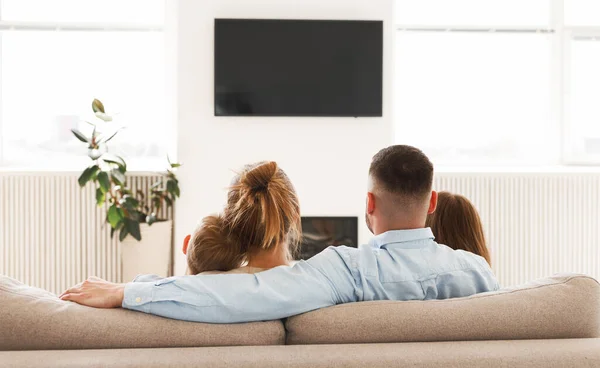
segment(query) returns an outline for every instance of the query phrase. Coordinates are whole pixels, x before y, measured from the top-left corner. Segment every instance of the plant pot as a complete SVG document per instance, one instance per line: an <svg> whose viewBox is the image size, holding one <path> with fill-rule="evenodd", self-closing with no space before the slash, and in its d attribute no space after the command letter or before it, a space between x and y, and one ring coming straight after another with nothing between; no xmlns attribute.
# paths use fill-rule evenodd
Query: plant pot
<svg viewBox="0 0 600 368"><path fill-rule="evenodd" d="M121 270L122 282L131 282L138 274L154 274L163 277L168 277L171 262L172 246L172 220L168 220L154 223L150 226L146 224L140 224L140 228L142 238L139 242L129 235L121 243Z"/></svg>

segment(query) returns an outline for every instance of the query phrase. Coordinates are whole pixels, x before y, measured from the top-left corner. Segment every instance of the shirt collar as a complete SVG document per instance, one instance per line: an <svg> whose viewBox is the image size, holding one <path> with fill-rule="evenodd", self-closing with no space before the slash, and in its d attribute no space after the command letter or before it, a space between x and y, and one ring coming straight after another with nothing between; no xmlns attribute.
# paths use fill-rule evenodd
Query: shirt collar
<svg viewBox="0 0 600 368"><path fill-rule="evenodd" d="M403 243L412 242L431 239L432 240L435 238L430 228L418 228L420 229L402 230L391 230L373 237L370 241L369 244L371 247L380 248L388 244L395 243Z"/></svg>

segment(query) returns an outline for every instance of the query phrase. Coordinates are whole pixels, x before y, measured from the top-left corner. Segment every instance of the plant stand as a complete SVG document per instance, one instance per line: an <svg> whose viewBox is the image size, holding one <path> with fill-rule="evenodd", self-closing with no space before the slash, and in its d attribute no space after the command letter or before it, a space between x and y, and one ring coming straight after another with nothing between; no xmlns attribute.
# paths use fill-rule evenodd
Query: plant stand
<svg viewBox="0 0 600 368"><path fill-rule="evenodd" d="M129 235L121 244L121 282L131 282L138 274L153 274L162 277L168 277L171 262L172 252L172 238L173 224L172 220L168 220L154 223L150 226L144 223L140 225L142 240L139 242Z"/></svg>

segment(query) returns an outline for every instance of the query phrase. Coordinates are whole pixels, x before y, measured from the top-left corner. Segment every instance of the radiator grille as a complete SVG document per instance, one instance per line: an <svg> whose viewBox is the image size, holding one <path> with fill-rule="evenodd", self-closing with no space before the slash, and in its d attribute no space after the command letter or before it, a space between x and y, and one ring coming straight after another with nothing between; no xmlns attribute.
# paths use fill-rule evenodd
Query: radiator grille
<svg viewBox="0 0 600 368"><path fill-rule="evenodd" d="M78 174L14 174L0 173L0 268L0 274L11 276L25 283L58 293L91 275L95 275L116 282L121 282L120 255L120 243L116 239L110 239L110 228L105 222L105 208L95 206L95 189L91 184L81 189L77 182ZM128 176L128 183L134 191L140 189L145 190L161 177L153 175ZM171 217L171 213L164 212L160 215Z"/></svg>
<svg viewBox="0 0 600 368"><path fill-rule="evenodd" d="M582 174L453 174L441 173L436 176L435 188L462 194L471 199L480 212L491 252L493 267L502 285L508 286L560 272L575 272L584 273L600 279L600 175ZM104 223L105 210L94 205L94 187L79 189L75 174L0 174L0 273L16 278L26 283L58 293L90 275L97 275L112 281L121 281L118 241L110 239L109 229ZM134 189L144 189L157 180L157 176L139 175L128 178Z"/></svg>
<svg viewBox="0 0 600 368"><path fill-rule="evenodd" d="M537 278L548 276L555 273L568 272L586 273L600 280L600 175L583 174L449 174L442 173L437 175L434 185L437 190L445 190L465 195L475 204L481 216L491 253L493 268L503 286L518 284Z"/></svg>

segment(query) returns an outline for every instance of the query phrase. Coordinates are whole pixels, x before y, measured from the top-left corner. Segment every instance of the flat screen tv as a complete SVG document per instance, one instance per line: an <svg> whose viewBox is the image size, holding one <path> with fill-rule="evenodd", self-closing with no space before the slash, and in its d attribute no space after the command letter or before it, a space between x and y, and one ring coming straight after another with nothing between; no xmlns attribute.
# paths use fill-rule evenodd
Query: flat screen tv
<svg viewBox="0 0 600 368"><path fill-rule="evenodd" d="M363 117L382 116L383 21L225 19L215 19L214 57L215 116L320 116Z"/></svg>
<svg viewBox="0 0 600 368"><path fill-rule="evenodd" d="M351 247L358 247L358 217L302 217L301 221L302 229L302 237L300 253L297 259L308 259L320 252L329 246L334 246L345 245Z"/></svg>

